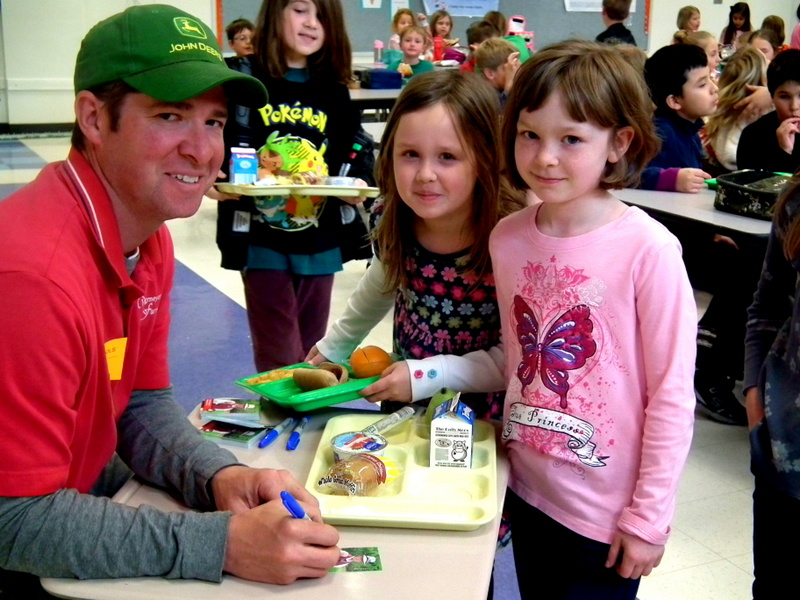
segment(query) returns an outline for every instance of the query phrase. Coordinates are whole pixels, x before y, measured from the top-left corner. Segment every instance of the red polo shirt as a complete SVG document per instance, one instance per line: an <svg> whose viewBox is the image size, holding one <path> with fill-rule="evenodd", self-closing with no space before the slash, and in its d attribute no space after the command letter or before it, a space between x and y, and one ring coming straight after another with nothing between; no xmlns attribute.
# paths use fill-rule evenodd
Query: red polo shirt
<svg viewBox="0 0 800 600"><path fill-rule="evenodd" d="M141 256L132 277L127 274L116 217L106 190L85 158L73 149L65 162L48 165L34 181L0 203L0 417L0 496L32 496L48 494L65 487L87 493L112 455L117 444L116 421L127 406L132 389L160 389L168 386L167 343L169 320L169 297L174 269L172 241L165 226L140 246ZM116 354L122 362L122 374L115 376L108 368Z"/></svg>

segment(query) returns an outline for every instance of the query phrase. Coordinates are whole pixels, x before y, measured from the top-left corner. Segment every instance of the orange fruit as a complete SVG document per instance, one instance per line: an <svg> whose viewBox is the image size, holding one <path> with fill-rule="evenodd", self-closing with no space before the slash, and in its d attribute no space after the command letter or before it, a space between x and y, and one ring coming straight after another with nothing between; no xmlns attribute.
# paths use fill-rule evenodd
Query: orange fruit
<svg viewBox="0 0 800 600"><path fill-rule="evenodd" d="M366 347L356 349L350 357L350 365L354 375L358 378L366 378L378 376L393 362L389 354L377 346L364 346Z"/></svg>

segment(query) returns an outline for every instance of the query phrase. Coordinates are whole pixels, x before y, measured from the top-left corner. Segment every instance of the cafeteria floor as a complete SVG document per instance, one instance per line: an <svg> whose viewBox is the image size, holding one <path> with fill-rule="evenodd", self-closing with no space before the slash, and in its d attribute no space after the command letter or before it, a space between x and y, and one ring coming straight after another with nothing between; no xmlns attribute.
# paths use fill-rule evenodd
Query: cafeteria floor
<svg viewBox="0 0 800 600"><path fill-rule="evenodd" d="M672 534L660 567L650 576L643 579L638 596L640 600L742 600L750 598L752 553L750 541L752 480L748 467L748 444L746 428L717 424L698 413L692 447L680 487ZM170 357L176 396L187 410L204 397L238 395L232 380L253 373L241 280L237 273L219 268L219 255L214 242L215 203L207 198L193 218L169 222L177 258ZM64 159L70 142L65 136L12 138L0 138L0 200L32 179L46 162ZM495 599L516 600L518 596L510 547L498 553L495 570ZM336 278L331 318L335 318L344 310L348 296L365 270L365 262L351 262ZM388 348L391 344L391 326L387 318L370 336L367 341ZM709 297L697 293L698 307L704 308Z"/></svg>

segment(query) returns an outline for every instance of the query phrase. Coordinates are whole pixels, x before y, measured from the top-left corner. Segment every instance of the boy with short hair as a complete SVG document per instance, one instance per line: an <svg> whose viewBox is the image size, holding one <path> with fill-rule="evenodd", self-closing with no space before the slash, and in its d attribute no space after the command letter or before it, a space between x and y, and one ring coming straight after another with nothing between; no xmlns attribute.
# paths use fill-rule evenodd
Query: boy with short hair
<svg viewBox="0 0 800 600"><path fill-rule="evenodd" d="M709 174L702 170L703 149L698 133L704 124L702 118L713 113L716 107L717 89L710 77L706 52L699 47L687 45L670 45L660 49L645 62L645 77L655 106L655 123L658 134L662 141L662 150L643 172L641 187L647 189L696 193L705 185L704 180L710 178Z"/></svg>
<svg viewBox="0 0 800 600"><path fill-rule="evenodd" d="M254 51L252 43L252 36L255 28L252 22L243 18L232 21L226 28L226 33L228 40L229 46L236 54L235 58L240 59L246 56L252 55Z"/></svg>
<svg viewBox="0 0 800 600"><path fill-rule="evenodd" d="M476 66L475 52L480 44L491 38L500 37L502 33L498 31L495 25L488 21L483 20L472 24L467 28L467 41L470 52L468 60L461 65L460 70L470 72L475 72Z"/></svg>
<svg viewBox="0 0 800 600"><path fill-rule="evenodd" d="M737 149L737 165L739 169L763 169L775 172L793 173L800 165L800 144L795 144L800 125L800 50L790 49L780 52L771 62L767 70L767 86L772 98L776 110L765 115L745 128L741 135Z"/></svg>
<svg viewBox="0 0 800 600"><path fill-rule="evenodd" d="M515 75L520 65L519 52L514 44L504 38L490 38L479 45L475 52L476 70L498 92L502 108L504 106Z"/></svg>
<svg viewBox="0 0 800 600"><path fill-rule="evenodd" d="M607 29L596 37L596 41L603 43L615 45L618 44L625 44L636 45L635 40L630 30L625 27L624 21L628 19L630 10L631 0L603 0L602 5L602 19Z"/></svg>

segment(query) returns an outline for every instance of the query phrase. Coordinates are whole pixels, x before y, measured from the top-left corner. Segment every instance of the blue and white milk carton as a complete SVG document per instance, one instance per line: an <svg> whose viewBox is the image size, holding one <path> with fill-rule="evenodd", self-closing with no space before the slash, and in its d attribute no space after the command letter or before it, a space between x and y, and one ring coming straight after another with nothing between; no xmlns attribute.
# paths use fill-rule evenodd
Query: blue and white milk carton
<svg viewBox="0 0 800 600"><path fill-rule="evenodd" d="M258 178L258 157L254 148L240 147L234 147L231 149L230 166L230 183L235 184L252 184L256 182Z"/></svg>
<svg viewBox="0 0 800 600"><path fill-rule="evenodd" d="M430 467L471 468L473 444L474 413L471 408L459 400L460 393L453 398L438 405L435 409L431 423L430 436L431 440L430 449Z"/></svg>

